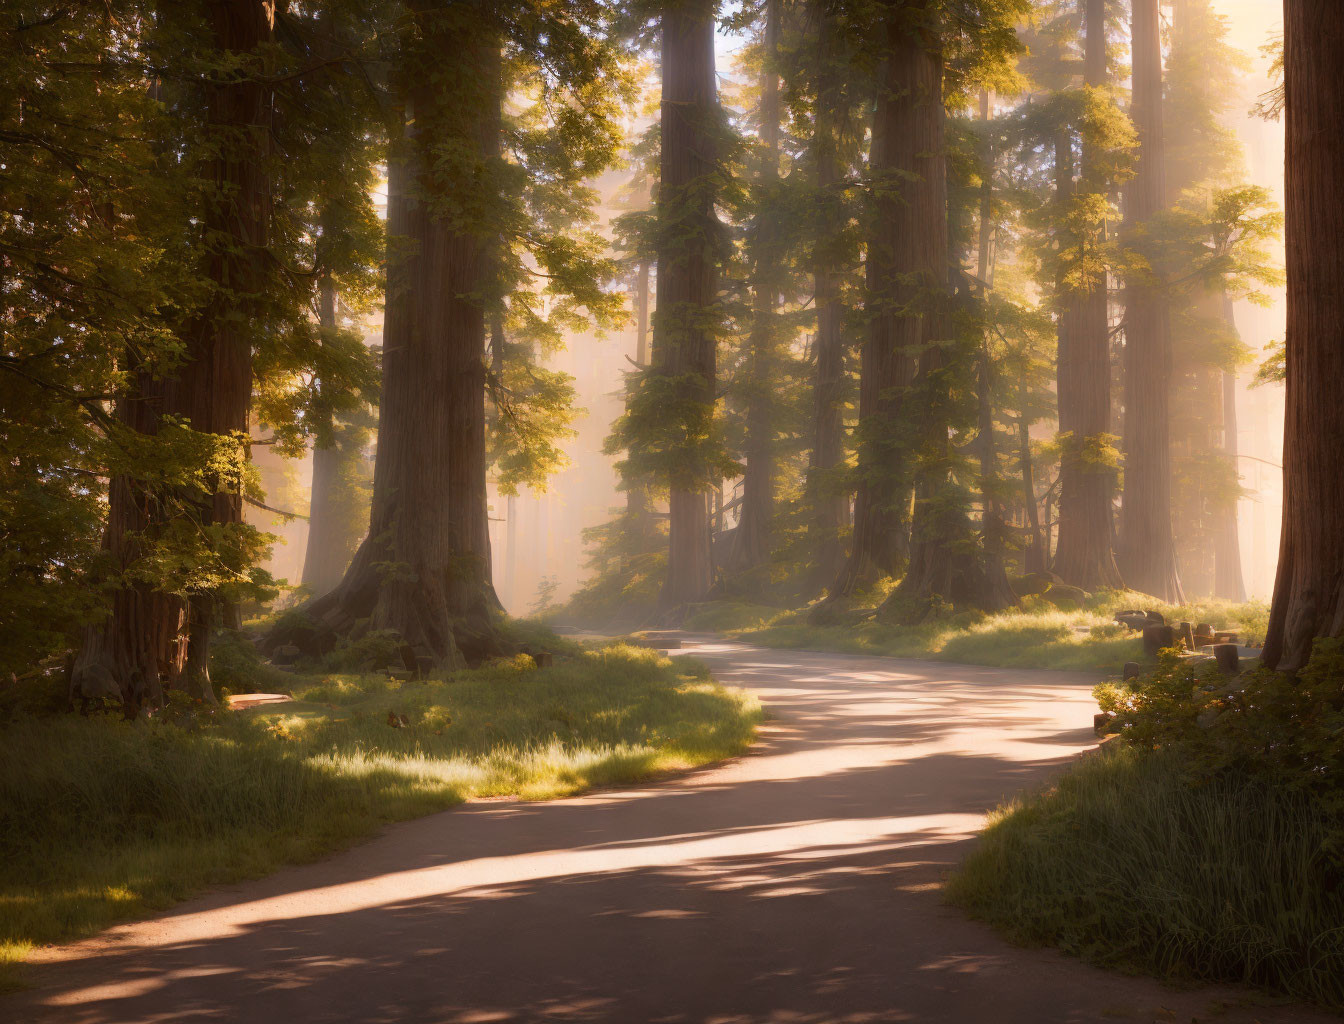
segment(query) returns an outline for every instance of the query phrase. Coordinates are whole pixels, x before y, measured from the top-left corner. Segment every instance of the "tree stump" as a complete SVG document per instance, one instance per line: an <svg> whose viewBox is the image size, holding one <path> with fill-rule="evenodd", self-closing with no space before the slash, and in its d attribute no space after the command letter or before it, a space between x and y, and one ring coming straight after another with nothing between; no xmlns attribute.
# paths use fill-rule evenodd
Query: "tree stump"
<svg viewBox="0 0 1344 1024"><path fill-rule="evenodd" d="M1143 643L1145 655L1150 658L1155 659L1161 650L1176 646L1176 633L1173 627L1166 625L1150 625L1143 630Z"/></svg>
<svg viewBox="0 0 1344 1024"><path fill-rule="evenodd" d="M1229 674L1235 674L1239 667L1239 652L1238 645L1234 643L1221 643L1214 646L1214 655L1221 670Z"/></svg>

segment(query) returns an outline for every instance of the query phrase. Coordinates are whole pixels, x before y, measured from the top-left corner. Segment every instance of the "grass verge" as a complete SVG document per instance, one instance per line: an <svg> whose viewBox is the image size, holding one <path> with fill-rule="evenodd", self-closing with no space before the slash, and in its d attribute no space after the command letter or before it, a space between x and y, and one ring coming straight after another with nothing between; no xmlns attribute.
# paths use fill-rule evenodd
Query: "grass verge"
<svg viewBox="0 0 1344 1024"><path fill-rule="evenodd" d="M1344 1009L1344 884L1336 838L1341 823L1330 821L1311 797L1248 774L1229 774L1192 786L1171 752L1139 750L1117 741L1078 762L1054 787L1021 798L996 812L977 847L947 886L948 899L1022 943L1053 945L1098 964L1154 974L1167 980L1245 982L1338 1010Z"/></svg>
<svg viewBox="0 0 1344 1024"><path fill-rule="evenodd" d="M1137 635L1112 620L1118 610L1135 607L1160 610L1169 621L1207 622L1219 628L1237 628L1247 637L1264 637L1268 608L1260 601L1241 604L1212 600L1172 606L1132 592L1104 592L1089 597L1079 609L1060 609L1039 596L1024 598L1021 607L990 615L970 611L958 612L915 626L895 626L868 620L854 624L818 626L807 623L808 609L788 610L738 602L723 602L703 606L687 621L687 628L721 632L762 646L927 659L1000 667L1117 672L1126 661L1140 660L1143 646Z"/></svg>
<svg viewBox="0 0 1344 1024"><path fill-rule="evenodd" d="M444 680L398 684L378 675L289 676L296 702L205 717L188 707L162 721L127 722L117 718L19 715L0 727L0 987L18 983L17 966L34 945L71 940L188 897L205 886L264 874L284 864L305 861L370 834L386 823L443 809L473 797L507 795L540 800L699 765L738 754L750 744L762 711L753 697L718 686L701 663L623 645L582 652L539 670L527 658L452 675Z"/></svg>

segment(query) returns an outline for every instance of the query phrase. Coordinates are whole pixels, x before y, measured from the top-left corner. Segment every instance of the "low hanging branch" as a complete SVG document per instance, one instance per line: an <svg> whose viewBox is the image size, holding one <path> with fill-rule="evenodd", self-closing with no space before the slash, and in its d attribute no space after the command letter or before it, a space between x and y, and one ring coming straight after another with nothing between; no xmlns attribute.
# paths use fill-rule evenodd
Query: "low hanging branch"
<svg viewBox="0 0 1344 1024"><path fill-rule="evenodd" d="M307 515L280 509L271 506L254 498L244 495L244 501L249 505L283 516L286 520L299 519L307 521L311 518Z"/></svg>

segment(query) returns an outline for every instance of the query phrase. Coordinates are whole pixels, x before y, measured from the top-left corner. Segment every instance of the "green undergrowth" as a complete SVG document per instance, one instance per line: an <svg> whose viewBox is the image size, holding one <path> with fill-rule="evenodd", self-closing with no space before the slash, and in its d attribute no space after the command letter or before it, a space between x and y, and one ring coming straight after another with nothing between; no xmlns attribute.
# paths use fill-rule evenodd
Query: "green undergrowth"
<svg viewBox="0 0 1344 1024"><path fill-rule="evenodd" d="M811 608L789 610L740 602L719 602L701 606L687 619L687 629L718 631L762 646L927 659L1002 667L1117 672L1125 662L1140 659L1143 647L1137 634L1114 621L1115 612L1129 608L1160 610L1169 622L1209 623L1217 628L1238 628L1245 637L1263 638L1267 622L1267 607L1258 601L1242 604L1210 600L1172 606L1133 592L1105 592L1088 597L1079 609L1060 609L1042 597L1024 597L1020 607L989 615L973 611L953 612L916 626L889 625L871 618L844 625L811 625L807 620Z"/></svg>
<svg viewBox="0 0 1344 1024"><path fill-rule="evenodd" d="M430 813L475 797L509 795L542 800L711 762L742 752L751 741L762 711L753 697L718 686L701 663L622 645L575 652L540 670L528 655L433 681L396 683L383 674L277 674L263 689L282 681L296 701L248 711L205 713L196 704L173 705L156 720L127 721L111 716L36 715L34 701L0 708L0 971L13 985L16 965L33 946L72 939L188 897L206 885L261 875L287 863L306 861L374 832L385 823Z"/></svg>
<svg viewBox="0 0 1344 1024"><path fill-rule="evenodd" d="M1257 668L1229 681L1210 666L1196 670L1170 656L1137 681L1099 686L1098 697L1119 735L1096 753L1080 759L1055 785L1020 798L995 812L978 846L948 885L948 898L1022 943L1054 945L1100 964L1151 973L1165 979L1242 982L1344 1011L1344 644L1320 640L1312 663L1294 678Z"/></svg>

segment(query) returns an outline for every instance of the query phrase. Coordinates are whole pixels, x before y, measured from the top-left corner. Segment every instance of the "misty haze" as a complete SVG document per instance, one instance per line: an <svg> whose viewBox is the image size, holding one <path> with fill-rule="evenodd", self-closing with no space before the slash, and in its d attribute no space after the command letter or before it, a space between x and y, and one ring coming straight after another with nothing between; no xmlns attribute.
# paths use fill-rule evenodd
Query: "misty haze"
<svg viewBox="0 0 1344 1024"><path fill-rule="evenodd" d="M0 0L0 986L0 1019L27 1022L273 1021L798 1024L1141 1021L1328 1022L1344 1012L1344 267L1344 3L1324 0Z"/></svg>

